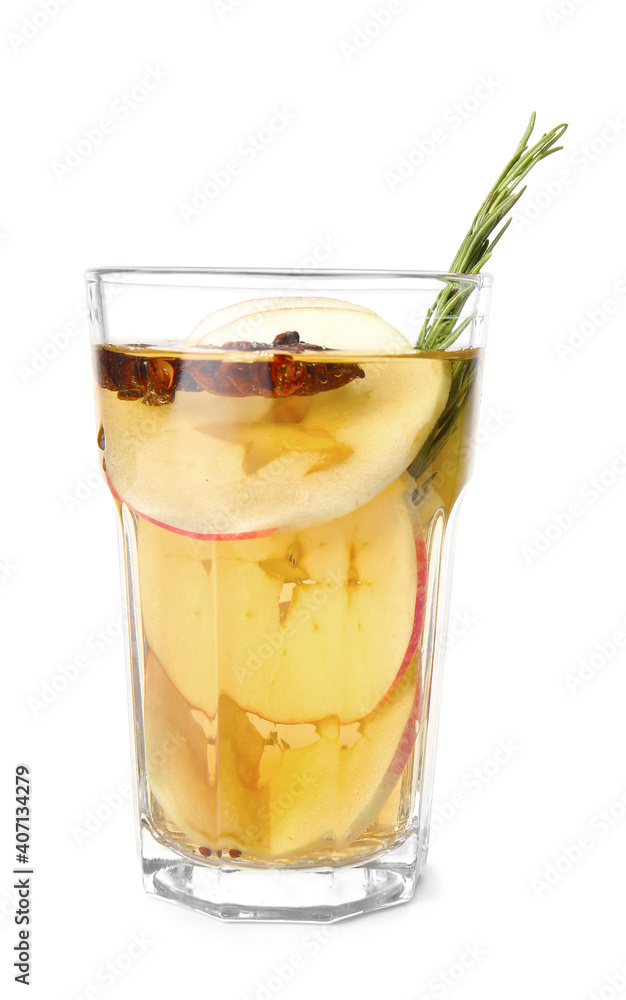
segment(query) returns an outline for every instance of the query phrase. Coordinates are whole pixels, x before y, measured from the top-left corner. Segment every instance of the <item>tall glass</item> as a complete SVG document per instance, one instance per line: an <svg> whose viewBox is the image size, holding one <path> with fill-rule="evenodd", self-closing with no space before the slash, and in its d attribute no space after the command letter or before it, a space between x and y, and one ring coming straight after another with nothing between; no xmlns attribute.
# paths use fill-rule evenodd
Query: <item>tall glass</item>
<svg viewBox="0 0 626 1000"><path fill-rule="evenodd" d="M123 552L140 855L146 891L223 918L328 921L409 900L427 855L442 669L450 584L455 529L461 496L471 471L472 441L479 398L490 278L436 273L195 269L98 269L87 273L100 452L104 474L118 508ZM434 339L432 306L437 302L448 309Z"/></svg>

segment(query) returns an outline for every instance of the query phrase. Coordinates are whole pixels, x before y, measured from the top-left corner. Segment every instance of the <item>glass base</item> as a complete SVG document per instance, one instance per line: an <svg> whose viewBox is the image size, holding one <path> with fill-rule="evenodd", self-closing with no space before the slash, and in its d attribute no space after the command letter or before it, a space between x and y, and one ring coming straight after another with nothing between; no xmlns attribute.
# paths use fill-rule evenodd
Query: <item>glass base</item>
<svg viewBox="0 0 626 1000"><path fill-rule="evenodd" d="M150 894L227 921L252 920L274 922L331 922L406 902L413 896L418 876L426 860L426 849L414 833L400 846L368 861L344 866L300 869L247 867L228 862L194 862L161 844L145 826L140 833L145 890Z"/></svg>

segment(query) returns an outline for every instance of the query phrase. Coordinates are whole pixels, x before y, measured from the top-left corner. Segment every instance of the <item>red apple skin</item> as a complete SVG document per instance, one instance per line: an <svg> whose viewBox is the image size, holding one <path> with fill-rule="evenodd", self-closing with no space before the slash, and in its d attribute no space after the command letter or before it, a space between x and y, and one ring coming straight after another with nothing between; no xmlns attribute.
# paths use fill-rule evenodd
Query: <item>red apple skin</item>
<svg viewBox="0 0 626 1000"><path fill-rule="evenodd" d="M231 541L244 540L270 536L277 533L278 529L274 528L266 529L254 532L225 534L208 534L188 531L159 521L133 508L130 508L136 515L149 522L165 530L181 535L198 540L207 541Z"/></svg>
<svg viewBox="0 0 626 1000"><path fill-rule="evenodd" d="M399 683L417 652L417 680L415 697L410 715L384 778L365 808L353 823L348 836L351 841L363 832L386 803L405 769L416 742L417 736L416 724L419 718L421 703L421 654L418 648L424 625L426 604L428 559L426 546L422 533L418 535L416 527L415 534L417 565L417 589L414 625L408 648L398 673L388 692L384 696L373 711L380 709Z"/></svg>
<svg viewBox="0 0 626 1000"><path fill-rule="evenodd" d="M417 727L421 706L421 654L417 652L417 684L411 712L385 775L362 811L354 820L342 841L335 843L338 851L354 842L367 828L385 805L405 770L416 743L418 732ZM316 841L298 853L313 852L328 847L328 841Z"/></svg>
<svg viewBox="0 0 626 1000"><path fill-rule="evenodd" d="M365 807L353 823L346 837L346 841L352 841L365 830L384 806L396 786L406 767L417 740L417 723L420 715L421 699L421 657L418 652L417 661L417 681L415 697L410 715L386 773L374 794Z"/></svg>
<svg viewBox="0 0 626 1000"><path fill-rule="evenodd" d="M380 710L399 684L417 653L416 691L410 714L386 772L378 787L361 812L353 822L345 838L346 844L354 841L370 824L386 803L404 772L417 740L416 724L419 718L421 703L421 655L418 648L424 626L426 605L428 561L426 545L421 531L416 525L414 532L416 555L416 586L415 611L412 631L402 663L390 687L372 712ZM137 511L133 512L158 526L178 534L202 540L233 540L266 536L276 533L278 528L260 532L234 535L210 535L190 532L167 525ZM118 501L122 501L105 474L110 490ZM319 845L313 844L308 849L317 849Z"/></svg>
<svg viewBox="0 0 626 1000"><path fill-rule="evenodd" d="M120 504L124 504L136 515L160 528L171 532L198 540L209 541L236 541L270 536L278 532L279 528L270 528L255 532L224 534L193 532L170 525L151 517L132 507L121 497L113 486L109 476L104 472L104 477L113 496Z"/></svg>
<svg viewBox="0 0 626 1000"><path fill-rule="evenodd" d="M414 624L408 647L398 672L391 686L376 706L373 711L377 711L387 700L403 677L415 654L422 634L425 618L428 572L428 562L426 545L422 534L418 535L416 529L415 537L417 568L417 585Z"/></svg>

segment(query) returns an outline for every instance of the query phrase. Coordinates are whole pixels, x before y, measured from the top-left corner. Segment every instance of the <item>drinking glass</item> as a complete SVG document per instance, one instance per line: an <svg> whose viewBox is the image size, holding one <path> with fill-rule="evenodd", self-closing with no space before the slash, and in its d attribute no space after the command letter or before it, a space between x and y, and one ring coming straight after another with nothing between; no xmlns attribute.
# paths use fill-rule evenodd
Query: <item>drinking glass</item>
<svg viewBox="0 0 626 1000"><path fill-rule="evenodd" d="M146 891L224 919L330 921L409 900L427 856L444 648L454 542L459 506L471 469L491 281L490 277L427 272L117 268L86 273L101 466L118 511L123 567L139 851Z"/></svg>

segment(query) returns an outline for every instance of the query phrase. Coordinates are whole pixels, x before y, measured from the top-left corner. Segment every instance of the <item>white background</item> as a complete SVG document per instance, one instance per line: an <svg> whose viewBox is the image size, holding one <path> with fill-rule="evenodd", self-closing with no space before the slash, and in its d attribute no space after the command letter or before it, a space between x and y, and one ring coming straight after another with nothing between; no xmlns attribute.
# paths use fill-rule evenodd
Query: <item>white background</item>
<svg viewBox="0 0 626 1000"><path fill-rule="evenodd" d="M623 42L626 19L622 0L449 0L402 0L376 38L359 34L388 1L340 0L204 0L48 0L48 22L36 0L4 0L0 17L2 100L2 514L0 594L5 695L0 701L2 754L0 857L0 973L12 998L25 990L12 982L13 769L24 760L33 774L33 983L29 996L51 1000L99 995L114 1000L153 995L244 1000L264 993L303 1000L342 993L364 998L579 998L616 996L626 959L623 920L625 862L624 653L611 635L626 632L623 584L625 463L624 388L626 285L624 234L626 155ZM568 120L567 148L533 173L524 207L490 264L496 280L476 473L461 519L452 612L457 632L448 654L430 859L412 904L337 925L315 954L309 926L225 925L144 896L135 852L132 810L125 793L130 772L122 641L114 638L120 601L113 504L93 475L96 450L81 272L98 265L301 265L325 241L333 244L326 267L445 268L491 182L515 146L534 107L540 132ZM233 158L242 168L219 195L187 222L180 206ZM439 126L446 138L402 184L384 176ZM109 987L98 970L123 958L135 933L150 941L144 953ZM500 740L515 746L509 761L476 793L467 774L491 761ZM276 108L293 118L252 160L238 151L273 119ZM82 138L108 116L113 128L68 171L59 168ZM42 693L80 656L90 659L74 681L41 708ZM127 113L114 110L151 69L157 85ZM109 795L118 807L86 840L76 833ZM482 954L453 986L440 978L470 947ZM279 989L274 966L287 966L298 951L306 965ZM574 863L563 854L584 835L589 846ZM592 657L597 669L579 686L570 681ZM555 519L575 503L580 516L558 529ZM105 629L105 651L94 652L97 630ZM551 524L550 538L539 555L536 542ZM540 885L553 864L552 886Z"/></svg>

